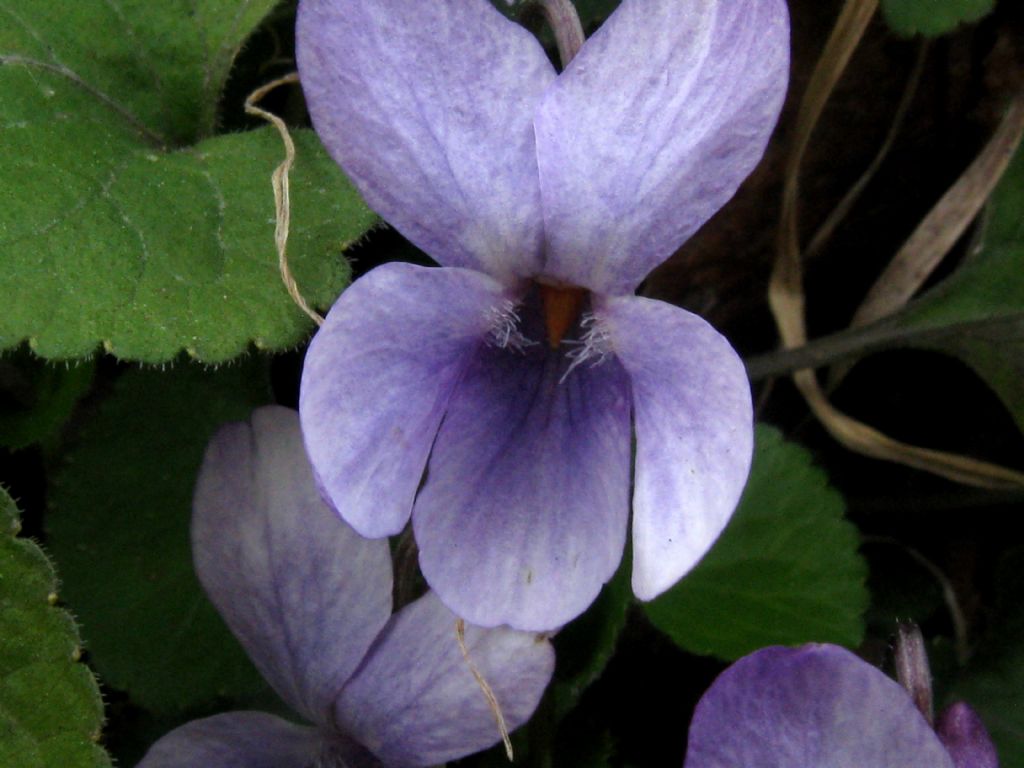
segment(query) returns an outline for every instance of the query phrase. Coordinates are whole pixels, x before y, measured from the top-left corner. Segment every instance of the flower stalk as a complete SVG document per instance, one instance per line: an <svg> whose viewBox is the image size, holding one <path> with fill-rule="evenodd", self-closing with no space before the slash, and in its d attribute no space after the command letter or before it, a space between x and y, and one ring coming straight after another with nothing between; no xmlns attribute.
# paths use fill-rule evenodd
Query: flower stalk
<svg viewBox="0 0 1024 768"><path fill-rule="evenodd" d="M538 8L554 35L563 70L576 55L584 43L585 37L579 17L574 4L569 0L538 0L532 5Z"/></svg>

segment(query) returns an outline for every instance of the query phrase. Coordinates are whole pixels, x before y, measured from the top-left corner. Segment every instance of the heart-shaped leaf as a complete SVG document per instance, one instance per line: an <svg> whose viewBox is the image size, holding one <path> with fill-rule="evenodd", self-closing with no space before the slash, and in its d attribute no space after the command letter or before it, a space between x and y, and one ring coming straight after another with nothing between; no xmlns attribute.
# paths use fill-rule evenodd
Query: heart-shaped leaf
<svg viewBox="0 0 1024 768"><path fill-rule="evenodd" d="M294 345L309 331L310 322L293 304L278 277L270 175L285 153L273 129L214 137L219 97L237 50L275 2L271 0L168 0L156 3L95 0L34 0L30 3L0 0L0 145L5 149L0 179L0 295L10 298L0 316L0 349L28 340L37 354L50 358L88 357L100 346L120 357L153 362L171 360L181 349L204 361L222 361L238 355L251 343L275 349ZM291 267L310 304L328 305L350 279L342 249L370 226L375 219L310 131L296 134L298 157L292 180Z"/></svg>

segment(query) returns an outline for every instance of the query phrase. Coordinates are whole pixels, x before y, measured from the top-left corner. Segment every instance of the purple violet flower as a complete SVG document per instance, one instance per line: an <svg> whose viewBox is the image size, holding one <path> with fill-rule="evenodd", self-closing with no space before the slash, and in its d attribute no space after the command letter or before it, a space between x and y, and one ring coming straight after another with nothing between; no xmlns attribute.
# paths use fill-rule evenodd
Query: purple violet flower
<svg viewBox="0 0 1024 768"><path fill-rule="evenodd" d="M698 703L690 728L685 768L999 768L995 750L978 716L965 704L955 704L940 717L937 735L906 690L877 669L846 650L834 645L807 645L800 648L770 647L742 658L720 675Z"/></svg>
<svg viewBox="0 0 1024 768"><path fill-rule="evenodd" d="M561 626L585 610L617 568L624 548L633 482L633 592L648 601L670 587L702 557L731 517L748 473L753 443L750 392L743 364L726 340L700 318L675 306L631 295L639 283L728 200L762 155L787 89L789 30L785 0L625 0L559 75L534 37L483 0L300 0L297 28L297 61L313 122L323 142L375 210L444 267L385 264L359 279L339 298L310 346L303 374L300 409L306 444L325 498L365 537L395 535L411 517L425 579L453 611L478 625L540 630Z"/></svg>
<svg viewBox="0 0 1024 768"><path fill-rule="evenodd" d="M311 766L363 768L435 765L486 748L499 740L500 733L486 699L463 658L455 634L456 617L431 592L392 615L392 566L387 542L362 539L322 503L304 452L297 413L280 407L257 409L250 422L223 427L209 445L197 484L192 525L193 554L197 573L209 596L264 677L290 707L314 725L302 727L263 712L235 712L193 721L167 734L150 749L138 768L307 768ZM494 691L510 729L524 723L534 711L553 671L554 655L549 643L530 634L504 629L485 630L466 626L465 641L470 657Z"/></svg>

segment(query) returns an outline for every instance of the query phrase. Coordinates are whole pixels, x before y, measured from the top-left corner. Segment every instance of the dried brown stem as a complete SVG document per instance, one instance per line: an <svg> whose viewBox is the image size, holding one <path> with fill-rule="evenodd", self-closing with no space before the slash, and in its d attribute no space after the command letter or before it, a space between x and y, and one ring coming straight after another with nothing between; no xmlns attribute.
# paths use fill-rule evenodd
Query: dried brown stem
<svg viewBox="0 0 1024 768"><path fill-rule="evenodd" d="M463 619L459 618L456 622L455 627L457 640L462 656L475 680L486 698L489 707L494 717L504 745L507 757L510 762L514 762L514 754L506 721L497 698L492 689L470 656L465 641L465 624Z"/></svg>
<svg viewBox="0 0 1024 768"><path fill-rule="evenodd" d="M299 79L296 71L268 83L252 92L245 101L245 110L247 114L259 117L271 123L279 132L285 147L285 158L274 171L271 178L275 204L275 243L277 250L280 275L288 293L297 306L319 326L323 324L324 318L309 306L301 294L296 281L290 269L287 256L287 246L290 224L290 198L289 173L294 164L296 153L294 143L284 122L276 115L255 105L267 94L281 85L298 83Z"/></svg>
<svg viewBox="0 0 1024 768"><path fill-rule="evenodd" d="M1024 133L1024 96L1018 96L1012 102L992 137L968 168L930 211L873 284L851 321L851 327L859 327L886 316L904 306L920 288L981 210L1008 166Z"/></svg>

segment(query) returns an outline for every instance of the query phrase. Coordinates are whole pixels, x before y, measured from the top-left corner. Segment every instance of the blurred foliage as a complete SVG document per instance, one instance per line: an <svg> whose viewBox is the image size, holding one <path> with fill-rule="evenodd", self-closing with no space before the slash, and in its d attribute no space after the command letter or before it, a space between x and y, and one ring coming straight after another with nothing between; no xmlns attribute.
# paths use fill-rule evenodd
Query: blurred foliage
<svg viewBox="0 0 1024 768"><path fill-rule="evenodd" d="M159 714L172 714L220 700L246 699L263 691L265 684L202 591L191 565L189 530L193 484L209 438L222 423L247 419L252 409L270 400L265 360L258 356L213 372L187 362L165 370L126 370L91 416L81 424L71 446L54 472L47 527L52 551L67 581L65 596L79 616L94 664L105 682L130 694L134 702Z"/></svg>
<svg viewBox="0 0 1024 768"><path fill-rule="evenodd" d="M56 434L70 417L76 404L88 391L93 381L95 365L92 361L53 364L39 359L24 349L19 349L12 354L0 355L0 444L10 448L17 449L48 440Z"/></svg>
<svg viewBox="0 0 1024 768"><path fill-rule="evenodd" d="M881 6L885 19L894 31L906 35L921 34L927 36L937 36L953 31L959 24L977 21L992 10L995 0L881 0Z"/></svg>

